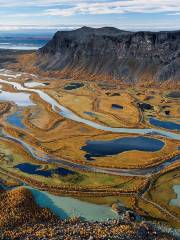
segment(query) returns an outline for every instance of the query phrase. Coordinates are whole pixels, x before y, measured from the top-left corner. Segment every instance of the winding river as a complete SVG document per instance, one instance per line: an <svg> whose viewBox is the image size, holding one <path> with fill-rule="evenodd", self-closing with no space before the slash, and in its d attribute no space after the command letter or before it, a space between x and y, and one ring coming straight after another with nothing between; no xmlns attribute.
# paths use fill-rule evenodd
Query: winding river
<svg viewBox="0 0 180 240"><path fill-rule="evenodd" d="M123 133L138 134L143 135L145 134L160 135L171 139L180 140L180 134L175 133L157 129L141 129L119 128L114 128L105 126L83 118L78 116L73 112L67 108L59 104L57 101L41 90L37 89L23 87L20 83L14 82L11 80L17 78L21 75L19 74L10 74L8 71L8 81L6 80L0 79L0 83L12 85L16 89L19 91L38 94L44 101L51 105L52 109L59 114L64 117L71 120L78 122L83 123L96 129L117 133ZM102 173L112 174L116 175L137 176L142 176L146 175L147 176L158 172L164 168L170 165L174 162L180 160L180 155L172 158L165 162L159 164L159 165L143 169L121 169L111 168L95 167L87 165L83 165L76 163L71 162L67 160L56 158L50 155L43 154L44 156L42 157L42 152L26 143L22 140L6 134L2 129L1 136L9 140L13 141L22 145L30 155L41 161L44 161L52 163L59 163L65 167L70 167L74 169ZM7 77L6 70L0 70L0 75Z"/></svg>
<svg viewBox="0 0 180 240"><path fill-rule="evenodd" d="M123 133L138 134L142 135L147 134L160 135L171 139L180 140L180 134L172 133L174 132L169 132L164 130L154 129L141 129L121 128L116 128L105 126L83 118L77 115L73 112L67 108L61 105L54 99L46 93L41 90L37 89L23 87L20 83L14 82L9 80L9 81L1 79L0 78L0 83L8 84L13 86L13 87L19 91L36 93L37 94L46 102L51 105L52 109L59 114L64 117L71 120L78 122L83 123L96 129L117 133ZM0 75L3 75L1 71ZM14 75L11 75L14 77L15 73ZM10 76L10 74L7 75ZM19 73L18 76L19 78Z"/></svg>

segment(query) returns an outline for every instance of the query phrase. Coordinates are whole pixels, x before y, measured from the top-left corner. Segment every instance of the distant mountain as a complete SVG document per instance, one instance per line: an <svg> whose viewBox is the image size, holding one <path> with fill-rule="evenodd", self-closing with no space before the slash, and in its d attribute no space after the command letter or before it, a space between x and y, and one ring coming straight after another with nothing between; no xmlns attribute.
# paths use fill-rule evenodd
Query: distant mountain
<svg viewBox="0 0 180 240"><path fill-rule="evenodd" d="M145 82L153 81L157 82L172 81L180 81L180 31L162 32L129 32L110 27L106 27L97 29L87 27L83 27L79 29L71 31L59 31L54 36L45 46L38 50L37 55L37 65L41 70L50 71L59 71L67 76L84 77L92 77L96 78L100 77L106 79L118 79L126 83Z"/></svg>

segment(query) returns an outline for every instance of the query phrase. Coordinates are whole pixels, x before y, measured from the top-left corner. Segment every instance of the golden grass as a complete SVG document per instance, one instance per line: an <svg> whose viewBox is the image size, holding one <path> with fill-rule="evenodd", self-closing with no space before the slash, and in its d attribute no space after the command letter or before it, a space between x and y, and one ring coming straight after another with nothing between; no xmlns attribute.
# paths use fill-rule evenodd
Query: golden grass
<svg viewBox="0 0 180 240"><path fill-rule="evenodd" d="M129 151L112 156L102 157L93 158L96 160L91 162L87 162L84 157L86 153L80 149L85 145L88 140L111 140L117 138L129 137L133 135L123 134L107 134L105 135L99 135L88 137L90 136L80 136L82 137L77 136L68 139L68 141L65 139L60 139L56 141L56 145L53 144L53 142L48 142L43 144L46 148L51 149L55 155L72 161L95 165L100 166L113 167L126 168L130 168L141 167L151 165L158 164L158 162L162 162L167 156L167 155L177 151L178 141L173 141L166 139L162 139L162 141L165 141L165 146L160 151L154 152Z"/></svg>
<svg viewBox="0 0 180 240"><path fill-rule="evenodd" d="M170 202L172 199L176 199L177 196L173 190L173 186L175 185L179 185L180 181L180 175L179 171L180 167L180 165L179 163L179 168L172 170L163 174L157 179L153 185L153 186L148 195L153 201L158 203L159 205L163 206L167 209L172 213L173 213L179 217L180 217L180 209L176 206L171 205Z"/></svg>

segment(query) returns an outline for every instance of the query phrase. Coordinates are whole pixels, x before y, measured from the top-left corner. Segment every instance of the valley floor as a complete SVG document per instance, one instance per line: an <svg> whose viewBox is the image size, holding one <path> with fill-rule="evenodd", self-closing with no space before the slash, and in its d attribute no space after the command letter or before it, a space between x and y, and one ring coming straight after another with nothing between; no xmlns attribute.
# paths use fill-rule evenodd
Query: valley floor
<svg viewBox="0 0 180 240"><path fill-rule="evenodd" d="M9 188L25 184L43 191L59 196L75 197L85 202L111 206L114 203L120 202L124 206L131 209L147 219L156 221L178 229L180 225L179 185L180 181L179 168L180 150L179 146L180 134L180 109L178 89L169 89L137 87L127 87L105 81L98 82L78 81L70 79L53 78L37 75L33 73L18 72L14 70L0 69L0 125L1 129L0 142L0 183Z"/></svg>

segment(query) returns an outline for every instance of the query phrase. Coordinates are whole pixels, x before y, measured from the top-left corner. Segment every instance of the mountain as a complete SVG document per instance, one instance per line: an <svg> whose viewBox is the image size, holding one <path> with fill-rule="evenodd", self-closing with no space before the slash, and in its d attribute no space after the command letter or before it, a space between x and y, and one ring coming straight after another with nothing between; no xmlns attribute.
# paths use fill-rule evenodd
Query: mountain
<svg viewBox="0 0 180 240"><path fill-rule="evenodd" d="M61 74L67 77L86 78L92 78L113 79L120 80L126 83L147 82L157 82L161 83L167 81L180 81L180 31L158 32L146 32L148 31L134 32L124 31L110 27L98 28L98 29L86 27L83 27L79 29L71 31L58 31L50 41L45 46L38 50L36 64L42 71L57 71Z"/></svg>

